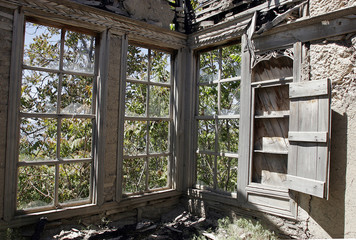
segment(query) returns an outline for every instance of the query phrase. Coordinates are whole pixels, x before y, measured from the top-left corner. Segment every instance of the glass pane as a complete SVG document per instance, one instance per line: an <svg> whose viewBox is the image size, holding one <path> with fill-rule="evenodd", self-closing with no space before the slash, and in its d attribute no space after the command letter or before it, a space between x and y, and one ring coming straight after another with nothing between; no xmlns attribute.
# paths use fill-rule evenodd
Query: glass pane
<svg viewBox="0 0 356 240"><path fill-rule="evenodd" d="M198 154L197 159L197 184L204 186L214 187L214 182L213 178L214 174L214 162L215 156L209 155Z"/></svg>
<svg viewBox="0 0 356 240"><path fill-rule="evenodd" d="M147 86L143 84L140 84L127 82L126 85L125 107L125 116L145 116L146 114L146 108L147 90Z"/></svg>
<svg viewBox="0 0 356 240"><path fill-rule="evenodd" d="M169 121L152 121L150 122L149 135L149 152L152 153L159 153L168 152L169 148L168 143Z"/></svg>
<svg viewBox="0 0 356 240"><path fill-rule="evenodd" d="M57 136L57 120L53 119L26 118L22 118L20 125L20 132L19 155L19 161L28 161L51 160L56 160Z"/></svg>
<svg viewBox="0 0 356 240"><path fill-rule="evenodd" d="M218 157L217 162L217 180L218 188L225 191L231 192L235 192L236 190L237 179L237 175L238 159L236 158Z"/></svg>
<svg viewBox="0 0 356 240"><path fill-rule="evenodd" d="M143 121L125 121L124 126L124 155L135 155L142 154L146 153L147 126L147 122Z"/></svg>
<svg viewBox="0 0 356 240"><path fill-rule="evenodd" d="M24 70L22 78L21 95L21 105L20 109L22 112L51 113L56 113L57 109L57 96L58 76L57 74L41 72L40 71Z"/></svg>
<svg viewBox="0 0 356 240"><path fill-rule="evenodd" d="M148 79L148 49L143 48L129 45L128 47L127 62L127 77L130 78L134 78L132 79L147 81Z"/></svg>
<svg viewBox="0 0 356 240"><path fill-rule="evenodd" d="M62 119L61 126L61 141L60 154L62 158L70 159L87 158L91 158L92 142L92 131L93 125L91 119L80 119L73 118L69 119Z"/></svg>
<svg viewBox="0 0 356 240"><path fill-rule="evenodd" d="M145 159L141 158L136 158L138 159L124 159L123 164L123 191L124 193L128 193L141 192L146 190L145 184L146 180L146 163Z"/></svg>
<svg viewBox="0 0 356 240"><path fill-rule="evenodd" d="M236 77L241 75L241 64L240 66L241 60L241 46L240 44L238 45L234 45L222 48L222 74L221 78L223 79L227 78Z"/></svg>
<svg viewBox="0 0 356 240"><path fill-rule="evenodd" d="M210 86L200 86L199 89L199 115L212 115L217 114L218 105L217 107L218 99L218 90L217 85L214 85Z"/></svg>
<svg viewBox="0 0 356 240"><path fill-rule="evenodd" d="M199 150L210 150L215 151L215 121L213 120L199 120L198 123L198 146Z"/></svg>
<svg viewBox="0 0 356 240"><path fill-rule="evenodd" d="M219 76L219 50L217 49L215 50L200 54L200 77L199 81L202 82L208 82L216 80L218 80Z"/></svg>
<svg viewBox="0 0 356 240"><path fill-rule="evenodd" d="M229 82L221 83L221 114L224 115L235 115L240 113L240 81L235 81L237 82Z"/></svg>
<svg viewBox="0 0 356 240"><path fill-rule="evenodd" d="M58 198L60 203L74 202L74 201L87 200L89 199L90 191L90 183L91 167L91 163L74 163L72 164L67 164L59 165L59 177L58 194Z"/></svg>
<svg viewBox="0 0 356 240"><path fill-rule="evenodd" d="M168 157L152 157L154 158L149 158L149 189L153 189L162 188L167 186L168 162Z"/></svg>
<svg viewBox="0 0 356 240"><path fill-rule="evenodd" d="M56 28L35 24L28 22L26 23L25 36L24 57L23 61L25 65L37 67L41 67L53 69L59 69L59 54L61 35L61 30Z"/></svg>
<svg viewBox="0 0 356 240"><path fill-rule="evenodd" d="M18 172L17 197L17 209L20 210L32 208L48 206L53 205L54 201L54 192L55 166L43 166L33 166L19 167Z"/></svg>
<svg viewBox="0 0 356 240"><path fill-rule="evenodd" d="M61 113L74 114L88 114L92 113L92 108L93 86L93 78L89 77L70 75L63 75L62 87L61 98Z"/></svg>
<svg viewBox="0 0 356 240"><path fill-rule="evenodd" d="M151 50L151 66L150 77L150 81L155 82L168 83L170 82L171 62L170 58L170 54L169 54L154 50Z"/></svg>
<svg viewBox="0 0 356 240"><path fill-rule="evenodd" d="M73 71L93 73L94 71L95 44L95 38L96 37L80 33L70 31L66 31L65 35L64 50L63 66L64 70Z"/></svg>
<svg viewBox="0 0 356 240"><path fill-rule="evenodd" d="M223 152L238 153L239 135L239 120L237 119L226 119L224 120L219 120L219 143L220 151Z"/></svg>
<svg viewBox="0 0 356 240"><path fill-rule="evenodd" d="M149 109L149 113L150 117L169 117L170 101L170 88L157 86L150 86L150 94Z"/></svg>

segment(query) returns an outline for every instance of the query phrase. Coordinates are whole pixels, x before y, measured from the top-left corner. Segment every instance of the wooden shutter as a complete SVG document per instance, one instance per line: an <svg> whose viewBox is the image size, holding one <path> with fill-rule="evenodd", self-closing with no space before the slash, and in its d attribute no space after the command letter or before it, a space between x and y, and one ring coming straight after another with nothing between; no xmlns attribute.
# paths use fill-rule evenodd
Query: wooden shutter
<svg viewBox="0 0 356 240"><path fill-rule="evenodd" d="M308 194L322 198L328 198L329 154L330 132L331 121L330 100L331 85L329 80L319 80L317 81L312 81L293 83L289 84L290 114L288 138L290 144L288 154L288 163L287 186L289 189Z"/></svg>

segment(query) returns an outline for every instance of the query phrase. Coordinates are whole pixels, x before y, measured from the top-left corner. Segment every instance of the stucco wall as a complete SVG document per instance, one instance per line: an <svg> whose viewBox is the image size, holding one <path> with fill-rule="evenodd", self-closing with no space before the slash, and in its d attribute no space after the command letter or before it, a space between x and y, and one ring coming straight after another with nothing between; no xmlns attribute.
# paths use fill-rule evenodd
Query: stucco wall
<svg viewBox="0 0 356 240"><path fill-rule="evenodd" d="M6 153L6 136L7 122L8 100L9 79L10 75L10 59L11 55L12 35L12 31L13 11L8 9L4 7L1 7L0 12L0 37L1 41L0 48L0 196L4 196L5 161ZM0 197L0 220L3 216L3 197Z"/></svg>
<svg viewBox="0 0 356 240"><path fill-rule="evenodd" d="M334 11L339 9L356 5L356 0L310 0L310 16L314 16L330 12Z"/></svg>
<svg viewBox="0 0 356 240"><path fill-rule="evenodd" d="M356 188L354 184L356 168L356 134L355 130L356 124L356 68L355 64L356 60L356 36L343 36L338 39L325 40L320 42L311 43L309 52L310 68L310 76L311 80L316 80L328 78L332 80L332 135L331 148L330 171L330 193L329 200L321 199L304 195L300 195L299 217L304 223L304 227L305 231L309 237L318 238L341 238L356 237L356 229L355 231L356 220L354 216L356 215Z"/></svg>

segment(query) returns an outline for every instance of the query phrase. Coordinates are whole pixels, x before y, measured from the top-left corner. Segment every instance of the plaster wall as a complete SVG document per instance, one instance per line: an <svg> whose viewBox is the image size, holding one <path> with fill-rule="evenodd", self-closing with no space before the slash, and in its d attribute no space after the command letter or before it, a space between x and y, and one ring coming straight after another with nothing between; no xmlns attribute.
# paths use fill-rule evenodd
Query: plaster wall
<svg viewBox="0 0 356 240"><path fill-rule="evenodd" d="M8 103L8 96L10 72L11 47L12 43L12 33L13 11L4 7L1 7L0 14L0 37L1 41L0 48L0 196L5 196L4 195L5 166L6 152L6 140ZM3 218L3 204L4 198L0 197L0 219Z"/></svg>
<svg viewBox="0 0 356 240"><path fill-rule="evenodd" d="M332 80L332 133L330 167L330 194L328 200L312 197L308 195L300 194L298 214L300 219L304 224L304 229L308 237L317 238L345 238L356 237L356 231L354 227L356 224L355 214L356 216L356 187L354 186L356 167L356 133L354 130L356 126L356 63L356 36L343 36L338 39L325 40L320 42L311 43L309 52L310 80L318 80L328 78Z"/></svg>
<svg viewBox="0 0 356 240"><path fill-rule="evenodd" d="M334 11L339 9L356 5L356 0L311 0L309 1L310 5L309 9L310 11L310 16L315 16Z"/></svg>

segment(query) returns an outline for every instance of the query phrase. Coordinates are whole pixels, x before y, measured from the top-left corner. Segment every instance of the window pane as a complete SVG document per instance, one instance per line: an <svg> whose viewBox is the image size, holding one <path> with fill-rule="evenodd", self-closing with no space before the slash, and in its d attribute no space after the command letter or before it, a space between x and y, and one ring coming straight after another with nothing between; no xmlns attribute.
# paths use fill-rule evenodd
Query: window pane
<svg viewBox="0 0 356 240"><path fill-rule="evenodd" d="M27 22L26 24L24 48L24 58L23 62L26 65L37 67L42 67L54 69L59 69L59 54L61 35L60 29L45 26L31 23Z"/></svg>
<svg viewBox="0 0 356 240"><path fill-rule="evenodd" d="M145 159L141 158L136 158L138 159L124 159L123 164L123 192L126 193L131 193L145 191L146 189L145 185L146 179L146 163Z"/></svg>
<svg viewBox="0 0 356 240"><path fill-rule="evenodd" d="M200 54L200 77L199 81L202 82L208 82L216 80L218 80L219 75L219 50L214 50L209 52L203 53Z"/></svg>
<svg viewBox="0 0 356 240"><path fill-rule="evenodd" d="M63 66L64 70L73 71L93 73L94 71L95 42L95 38L96 37L80 33L70 31L66 31L65 35L64 50Z"/></svg>
<svg viewBox="0 0 356 240"><path fill-rule="evenodd" d="M224 120L219 120L219 143L220 151L223 152L238 153L239 133L239 120L237 119L226 119Z"/></svg>
<svg viewBox="0 0 356 240"><path fill-rule="evenodd" d="M143 84L140 84L127 82L126 85L125 109L125 116L145 116L146 112L147 86Z"/></svg>
<svg viewBox="0 0 356 240"><path fill-rule="evenodd" d="M215 121L213 120L199 120L198 123L198 146L199 150L210 150L215 151Z"/></svg>
<svg viewBox="0 0 356 240"><path fill-rule="evenodd" d="M169 106L170 100L170 88L164 87L154 86L150 86L150 92L149 111L150 117L169 117L169 112L170 104Z"/></svg>
<svg viewBox="0 0 356 240"><path fill-rule="evenodd" d="M124 155L135 155L142 154L146 153L147 126L147 122L143 121L125 121L124 126Z"/></svg>
<svg viewBox="0 0 356 240"><path fill-rule="evenodd" d="M63 75L62 87L61 98L61 113L74 114L88 114L92 113L93 78L89 77L70 75Z"/></svg>
<svg viewBox="0 0 356 240"><path fill-rule="evenodd" d="M150 81L154 82L169 83L170 81L171 64L170 63L170 54L169 54L154 50L151 50L151 66L150 77Z"/></svg>
<svg viewBox="0 0 356 240"><path fill-rule="evenodd" d="M59 179L58 194L58 198L60 203L66 203L76 201L85 200L89 200L90 187L91 163L74 163L72 164L67 164L59 165Z"/></svg>
<svg viewBox="0 0 356 240"><path fill-rule="evenodd" d="M214 160L215 156L209 155L198 154L197 157L197 184L204 186L214 187L214 182L213 178L214 174Z"/></svg>
<svg viewBox="0 0 356 240"><path fill-rule="evenodd" d="M56 160L57 136L57 120L53 119L24 118L22 118L20 125L20 132L19 155L19 161L28 161L51 160Z"/></svg>
<svg viewBox="0 0 356 240"><path fill-rule="evenodd" d="M130 78L134 78L132 79L147 81L148 79L148 49L143 48L129 45L128 47L127 64L127 77Z"/></svg>
<svg viewBox="0 0 356 240"><path fill-rule="evenodd" d="M237 82L229 82L221 83L221 114L224 115L232 115L239 114L240 112L240 81L235 81Z"/></svg>
<svg viewBox="0 0 356 240"><path fill-rule="evenodd" d="M23 112L40 113L56 113L57 109L57 96L58 76L57 74L28 70L24 70L23 73L21 91L21 106L20 110Z"/></svg>
<svg viewBox="0 0 356 240"><path fill-rule="evenodd" d="M238 45L234 45L222 48L222 74L221 78L223 79L227 78L236 77L241 75L241 64L240 66L241 60L241 46L240 44Z"/></svg>
<svg viewBox="0 0 356 240"><path fill-rule="evenodd" d="M167 186L167 183L168 157L152 157L154 158L149 158L149 189L153 189L162 188Z"/></svg>
<svg viewBox="0 0 356 240"><path fill-rule="evenodd" d="M17 208L19 210L46 206L53 205L54 199L54 186L55 166L27 166L25 167L19 167L18 171L17 204Z"/></svg>
<svg viewBox="0 0 356 240"><path fill-rule="evenodd" d="M150 122L149 137L150 140L149 145L149 152L152 153L159 153L168 152L169 147L168 143L169 121L152 121Z"/></svg>
<svg viewBox="0 0 356 240"><path fill-rule="evenodd" d="M217 114L218 90L217 85L214 85L210 86L200 86L199 89L199 115L212 115Z"/></svg>
<svg viewBox="0 0 356 240"><path fill-rule="evenodd" d="M237 179L237 175L238 159L236 158L218 157L217 162L217 180L218 188L225 191L231 192L235 192L236 190Z"/></svg>
<svg viewBox="0 0 356 240"><path fill-rule="evenodd" d="M70 159L87 158L91 158L92 142L92 129L93 125L91 119L80 119L73 118L69 119L62 119L61 126L61 134L62 132L61 141L60 154L62 158Z"/></svg>

